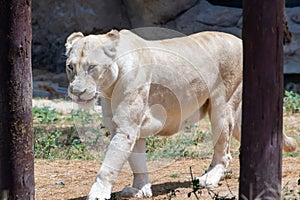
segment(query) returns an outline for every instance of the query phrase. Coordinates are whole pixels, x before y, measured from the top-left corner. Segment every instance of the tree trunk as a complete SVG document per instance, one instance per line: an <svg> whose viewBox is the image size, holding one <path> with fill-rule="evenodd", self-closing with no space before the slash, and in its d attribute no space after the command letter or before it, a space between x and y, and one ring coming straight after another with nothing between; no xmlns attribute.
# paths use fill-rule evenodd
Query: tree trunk
<svg viewBox="0 0 300 200"><path fill-rule="evenodd" d="M243 30L244 62L243 79L243 102L241 150L240 155L240 179L239 198L252 200L258 197L261 199L280 199L281 184L282 134L283 78L283 27L282 29L283 5L282 0L248 0L244 2L244 12Z"/></svg>
<svg viewBox="0 0 300 200"><path fill-rule="evenodd" d="M292 33L289 31L287 19L285 7L285 0L282 1L283 7L283 42L284 46L286 44L290 44L292 39Z"/></svg>
<svg viewBox="0 0 300 200"><path fill-rule="evenodd" d="M32 36L31 27L31 0L0 0L0 6L1 10L0 15L0 70L1 77L0 80L0 199L12 199L29 200L34 199L34 165L33 142L32 113L32 84L31 61L31 40Z"/></svg>

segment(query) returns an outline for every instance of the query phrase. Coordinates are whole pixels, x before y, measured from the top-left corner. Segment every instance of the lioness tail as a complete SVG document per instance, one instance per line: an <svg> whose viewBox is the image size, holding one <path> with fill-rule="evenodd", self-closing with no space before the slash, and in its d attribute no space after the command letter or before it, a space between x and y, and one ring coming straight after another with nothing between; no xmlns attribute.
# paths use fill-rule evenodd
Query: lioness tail
<svg viewBox="0 0 300 200"><path fill-rule="evenodd" d="M296 150L297 148L297 143L295 139L291 137L290 137L283 133L283 147L284 151L288 152L292 152Z"/></svg>

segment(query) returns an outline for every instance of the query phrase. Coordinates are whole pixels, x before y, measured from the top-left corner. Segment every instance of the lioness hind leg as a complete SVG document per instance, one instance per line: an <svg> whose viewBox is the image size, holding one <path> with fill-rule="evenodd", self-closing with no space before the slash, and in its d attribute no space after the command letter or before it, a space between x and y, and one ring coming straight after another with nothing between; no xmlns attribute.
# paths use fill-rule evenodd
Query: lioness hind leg
<svg viewBox="0 0 300 200"><path fill-rule="evenodd" d="M234 121L232 116L233 116L230 108L226 107L222 109L222 107L218 107L218 110L213 110L209 111L211 122L213 138L214 152L213 158L209 168L206 173L199 178L199 182L200 186L205 187L217 187L219 182L224 176L226 169L229 165L232 158L229 150L230 146L230 138L232 134L233 125Z"/></svg>
<svg viewBox="0 0 300 200"><path fill-rule="evenodd" d="M148 172L146 164L146 153L145 155L146 142L145 138L142 138L137 140L133 150L128 160L130 165L133 172L134 178L132 187L126 187L122 190L121 195L123 197L138 197L136 198L151 197L152 195L151 184L149 179Z"/></svg>

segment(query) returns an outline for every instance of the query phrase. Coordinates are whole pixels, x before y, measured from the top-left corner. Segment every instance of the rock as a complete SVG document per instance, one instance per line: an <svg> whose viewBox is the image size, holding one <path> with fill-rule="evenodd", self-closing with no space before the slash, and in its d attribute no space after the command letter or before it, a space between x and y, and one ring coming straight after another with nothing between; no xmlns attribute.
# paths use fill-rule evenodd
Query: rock
<svg viewBox="0 0 300 200"><path fill-rule="evenodd" d="M237 24L237 27L241 29L242 29L243 25L243 16L241 16Z"/></svg>
<svg viewBox="0 0 300 200"><path fill-rule="evenodd" d="M120 29L127 28L127 29L146 26L152 26L170 28L185 34L190 34L201 31L224 31L235 35L241 38L242 28L242 9L229 7L212 5L207 0L187 0L183 1L163 0L105 0L101 1L91 0L63 1L46 0L42 1L32 1L32 21L33 37L32 46L32 65L34 69L50 70L53 72L60 73L59 75L43 73L44 72L34 73L34 81L50 81L53 83L58 83L60 87L66 88L68 84L65 73L65 58L64 53L65 49L64 44L68 35L75 31L80 31L86 34L96 34L106 32L113 28ZM300 53L300 40L298 36L300 33L300 7L294 7L292 8L286 8L287 18L289 28L293 35L291 44L285 47L285 73L299 73ZM149 39L159 39L181 35L175 32L166 34L163 30L154 34L146 32L144 28L135 31L141 35ZM41 95L50 95L43 90L35 90ZM220 1L210 0L211 2L224 3Z"/></svg>
<svg viewBox="0 0 300 200"><path fill-rule="evenodd" d="M284 59L284 74L300 74L300 52L299 50L292 56L285 56Z"/></svg>
<svg viewBox="0 0 300 200"><path fill-rule="evenodd" d="M69 83L65 72L61 73L55 73L47 71L48 70L33 69L33 81L48 81L56 83L61 87L67 87Z"/></svg>
<svg viewBox="0 0 300 200"><path fill-rule="evenodd" d="M194 20L201 23L208 25L214 26L215 25L219 26L228 27L236 26L238 21L242 15L242 10L243 9L220 6L215 6L211 4L206 1L200 1L200 3L188 12L191 12L195 14L196 14Z"/></svg>
<svg viewBox="0 0 300 200"><path fill-rule="evenodd" d="M300 74L300 34L293 34L292 37L292 43L284 47L284 73L287 74Z"/></svg>
<svg viewBox="0 0 300 200"><path fill-rule="evenodd" d="M286 89L284 90L292 91L292 92L300 94L300 84L298 83L299 84L292 82L290 82L286 84L284 88Z"/></svg>
<svg viewBox="0 0 300 200"><path fill-rule="evenodd" d="M193 6L198 1L196 0L175 1L173 0L147 0L143 1L139 0L132 0L128 1L124 1L125 7L126 5L126 10L132 26L132 28L144 26L151 26L163 24L173 19L178 15Z"/></svg>
<svg viewBox="0 0 300 200"><path fill-rule="evenodd" d="M33 84L33 95L34 97L53 98L63 98L67 96L67 88L59 87L58 83L54 83L49 81L34 81Z"/></svg>
<svg viewBox="0 0 300 200"><path fill-rule="evenodd" d="M240 30L236 27L242 15L242 9L236 8L227 7L219 6L215 6L207 2L208 1L201 0L198 4L184 13L175 20L177 30L184 32L186 34L194 33L195 32L209 30L224 31L232 33L236 35L240 35Z"/></svg>
<svg viewBox="0 0 300 200"><path fill-rule="evenodd" d="M61 181L57 181L56 183L55 181L55 185L57 185L64 186L65 184L65 183Z"/></svg>
<svg viewBox="0 0 300 200"><path fill-rule="evenodd" d="M290 56L290 57L294 56L297 52L300 52L300 33L292 33L291 43L290 44L286 44L284 47L284 52L286 56Z"/></svg>
<svg viewBox="0 0 300 200"><path fill-rule="evenodd" d="M295 7L293 8L286 8L286 13L289 29L292 33L300 33L300 7Z"/></svg>
<svg viewBox="0 0 300 200"><path fill-rule="evenodd" d="M59 83L57 84L61 87L67 88L69 83L69 81L68 81L66 73L57 73L59 74L55 74L51 77L51 81L55 83Z"/></svg>
<svg viewBox="0 0 300 200"><path fill-rule="evenodd" d="M43 0L45 1L32 1L32 13L33 45L32 49L33 55L33 67L51 70L57 72L63 72L65 69L64 44L67 36L76 31L80 31L85 34L105 32L113 28L129 28L129 22L126 16L124 15L122 1L118 0L101 1L89 0L67 1Z"/></svg>
<svg viewBox="0 0 300 200"><path fill-rule="evenodd" d="M40 98L49 98L51 95L51 93L46 91L35 88L33 90L33 97L35 98L39 97Z"/></svg>
<svg viewBox="0 0 300 200"><path fill-rule="evenodd" d="M144 28L140 28L132 29L131 31L143 38L147 40L157 40L173 38L178 37L182 37L186 35L173 29L166 28L160 27L142 27Z"/></svg>
<svg viewBox="0 0 300 200"><path fill-rule="evenodd" d="M284 73L287 74L300 74L300 7L296 7L292 8L286 8L286 13L288 24L289 29L292 34L291 43L287 45L284 46L284 54L285 52L284 61Z"/></svg>

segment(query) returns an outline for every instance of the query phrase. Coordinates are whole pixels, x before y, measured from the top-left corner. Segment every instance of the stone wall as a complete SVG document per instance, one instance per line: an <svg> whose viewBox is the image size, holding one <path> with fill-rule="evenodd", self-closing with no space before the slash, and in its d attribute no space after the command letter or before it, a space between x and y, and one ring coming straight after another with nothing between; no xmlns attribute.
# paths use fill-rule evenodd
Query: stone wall
<svg viewBox="0 0 300 200"><path fill-rule="evenodd" d="M32 0L33 50L33 69L40 69L49 70L56 73L63 73L65 69L64 44L67 36L74 31L80 31L85 34L89 34L93 33L97 34L106 32L113 28L120 29L124 28L129 29L147 26L155 26L164 27L176 30L185 34L208 30L214 30L227 32L235 35L241 38L242 26L242 9L237 8L213 5L205 0L115 0L66 0L62 1L50 0ZM290 29L293 35L292 44L285 47L285 73L300 73L300 7L286 8L286 10Z"/></svg>
<svg viewBox="0 0 300 200"><path fill-rule="evenodd" d="M47 69L56 72L60 72L64 71L64 44L67 36L74 31L80 31L86 34L105 32L113 28L130 28L130 24L125 11L122 1L118 0L103 0L99 1L95 0L66 0L62 1L50 0L32 0L32 18L33 40L33 45L32 49L33 57L33 68Z"/></svg>

